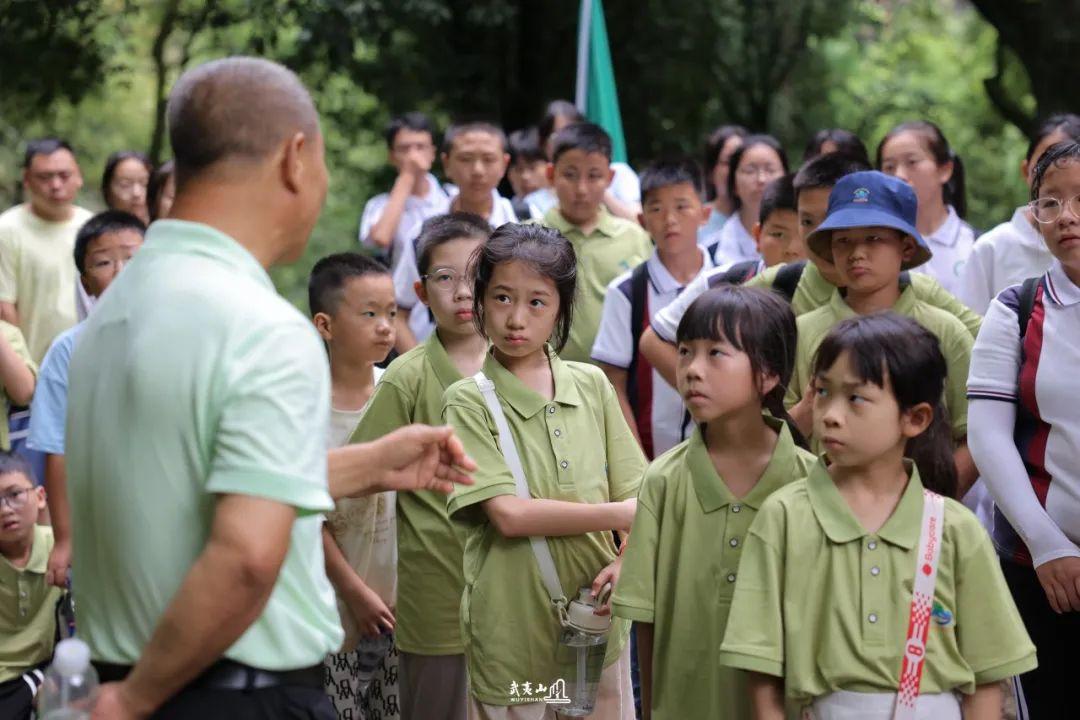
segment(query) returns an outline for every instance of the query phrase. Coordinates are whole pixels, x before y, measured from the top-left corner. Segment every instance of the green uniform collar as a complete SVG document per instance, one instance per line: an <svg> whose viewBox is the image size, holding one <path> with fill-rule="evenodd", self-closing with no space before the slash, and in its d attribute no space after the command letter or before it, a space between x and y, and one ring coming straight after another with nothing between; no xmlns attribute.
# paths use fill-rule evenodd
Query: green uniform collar
<svg viewBox="0 0 1080 720"><path fill-rule="evenodd" d="M890 311L903 315L911 316L914 311L915 305L918 299L911 284L902 285L902 291L897 301ZM833 291L829 299L829 305L836 317L842 320L854 317L858 314L848 305L839 288Z"/></svg>
<svg viewBox="0 0 1080 720"><path fill-rule="evenodd" d="M580 227L568 221L562 214L557 205L544 214L543 223L566 235L572 232L580 235L585 236ZM618 220L601 204L598 217L598 223L593 233L600 233L609 237L615 237L620 231Z"/></svg>
<svg viewBox="0 0 1080 720"><path fill-rule="evenodd" d="M499 389L499 396L504 400L524 419L531 418L551 402L526 386L519 379L503 366L490 353L485 360L483 372ZM545 345L548 355L555 386L554 402L563 405L577 406L582 404L581 396L566 364L555 354L550 345Z"/></svg>
<svg viewBox="0 0 1080 720"><path fill-rule="evenodd" d="M816 518L830 540L835 543L845 543L860 539L871 534L862 527L837 489L827 469L823 459L819 459L806 480L808 496ZM918 541L923 510L923 486L917 469L911 461L905 460L910 480L895 510L876 535L889 543L908 550L914 548Z"/></svg>
<svg viewBox="0 0 1080 720"><path fill-rule="evenodd" d="M790 474L795 458L795 444L787 423L765 415L765 423L778 432L779 437L772 456L762 476L750 492L743 498L736 497L718 474L709 456L701 427L695 430L689 441L687 460L696 494L704 512L709 513L733 503L739 503L757 510L768 496L785 485L790 479Z"/></svg>
<svg viewBox="0 0 1080 720"><path fill-rule="evenodd" d="M463 377L451 360L435 329L425 341L425 350L427 359L440 385L445 389Z"/></svg>

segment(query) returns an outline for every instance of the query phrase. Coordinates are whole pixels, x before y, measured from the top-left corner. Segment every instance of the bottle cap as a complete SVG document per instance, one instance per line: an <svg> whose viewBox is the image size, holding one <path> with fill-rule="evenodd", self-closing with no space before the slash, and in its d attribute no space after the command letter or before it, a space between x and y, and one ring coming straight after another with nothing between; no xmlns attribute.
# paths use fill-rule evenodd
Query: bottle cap
<svg viewBox="0 0 1080 720"><path fill-rule="evenodd" d="M579 589L579 596L567 605L567 623L575 629L588 634L598 635L605 633L609 630L611 622L611 616L597 616L594 611L603 604L605 598L610 588L606 586L604 591L596 598L591 597L591 587L583 587Z"/></svg>
<svg viewBox="0 0 1080 720"><path fill-rule="evenodd" d="M52 666L61 676L71 676L85 673L90 665L90 650L86 643L77 638L67 638L56 645Z"/></svg>

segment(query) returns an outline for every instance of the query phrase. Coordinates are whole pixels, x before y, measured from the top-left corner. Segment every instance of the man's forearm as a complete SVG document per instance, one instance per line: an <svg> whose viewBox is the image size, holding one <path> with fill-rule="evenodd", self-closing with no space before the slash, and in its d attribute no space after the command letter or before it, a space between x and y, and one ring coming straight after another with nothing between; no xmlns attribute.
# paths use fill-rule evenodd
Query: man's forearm
<svg viewBox="0 0 1080 720"><path fill-rule="evenodd" d="M335 500L369 494L380 491L375 479L376 474L372 472L373 464L373 455L370 443L348 445L328 451L328 482L330 495Z"/></svg>
<svg viewBox="0 0 1080 720"><path fill-rule="evenodd" d="M67 493L65 455L45 454L45 477L44 482L48 510L56 542L70 542L71 538L70 509Z"/></svg>

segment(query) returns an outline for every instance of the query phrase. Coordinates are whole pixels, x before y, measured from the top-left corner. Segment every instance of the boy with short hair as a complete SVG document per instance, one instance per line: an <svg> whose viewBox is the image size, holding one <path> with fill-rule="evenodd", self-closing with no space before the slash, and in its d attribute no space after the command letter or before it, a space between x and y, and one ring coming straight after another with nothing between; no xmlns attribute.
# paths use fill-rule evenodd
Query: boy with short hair
<svg viewBox="0 0 1080 720"><path fill-rule="evenodd" d="M455 531L446 512L446 496L430 491L397 495L398 589L396 644L400 653L400 700L403 720L465 720L467 701L467 674L458 613L464 586L462 538ZM420 234L416 295L434 317L436 329L424 342L395 359L386 370L353 437L354 442L367 442L410 423L442 424L442 395L448 386L481 370L489 343L478 332L473 320L472 287L468 271L470 256L491 235L491 227L480 217L466 213L452 213L427 220Z"/></svg>
<svg viewBox="0 0 1080 720"><path fill-rule="evenodd" d="M0 451L0 584L0 717L11 720L30 720L36 693L43 681L43 669L52 656L57 630L55 610L62 591L44 581L47 561L53 542L52 528L37 524L39 515L46 508L45 491L34 486L29 465L20 456Z"/></svg>
<svg viewBox="0 0 1080 720"><path fill-rule="evenodd" d="M615 277L644 261L652 252L652 244L641 226L611 215L604 205L604 195L614 176L611 166L612 148L611 139L601 127L592 123L575 123L559 131L553 139L552 161L548 169L548 178L558 198L558 205L545 213L542 223L559 231L572 243L576 254L578 294L568 341L559 356L565 360L589 362L592 348L600 323L606 288Z"/></svg>
<svg viewBox="0 0 1080 720"><path fill-rule="evenodd" d="M497 187L505 173L509 162L509 155L506 150L507 139L501 128L488 122L467 122L453 125L446 130L441 158L446 175L455 187L451 190L449 211L470 213L485 219L494 229L508 222L517 222L517 217L509 200L500 196ZM400 263L395 266L393 279L398 303L405 321L398 327L407 326L397 343L397 349L403 353L428 337L435 327L430 314L419 307L415 287L419 279L416 260L418 243L414 240L405 250Z"/></svg>
<svg viewBox="0 0 1080 720"><path fill-rule="evenodd" d="M55 543L49 556L46 581L60 588L65 587L72 554L72 535L66 478L65 453L65 427L67 404L69 367L73 349L85 326L85 320L58 335L49 348L42 362L31 407L28 446L31 450L45 454L44 482ZM91 217L77 232L73 252L74 265L79 275L78 281L89 298L99 299L142 244L146 227L139 218L122 211L108 210Z"/></svg>
<svg viewBox="0 0 1080 720"><path fill-rule="evenodd" d="M539 219L543 215L543 211L528 200L528 196L537 191L548 187L547 172L547 158L539 142L539 135L536 126L513 131L508 138L510 162L507 172L507 178L511 185L514 195L511 201L515 212L519 218Z"/></svg>
<svg viewBox="0 0 1080 720"><path fill-rule="evenodd" d="M711 254L697 243L697 231L706 220L708 211L700 197L700 172L691 162L658 162L641 173L643 210L639 220L657 247L646 260L608 285L600 325L590 356L611 379L629 426L650 460L684 440L684 403L677 391L661 379L637 349L638 341L653 314L674 300L683 287L714 266Z"/></svg>
<svg viewBox="0 0 1080 720"><path fill-rule="evenodd" d="M834 289L826 305L798 317L798 338L795 367L786 402L792 408L791 415L808 437L811 433L813 393L808 391L812 358L829 330L844 318L890 310L913 318L937 336L949 368L943 402L952 425L960 498L978 476L966 446L967 412L966 383L973 341L971 333L955 316L920 299L904 271L928 261L932 252L915 227L917 202L914 191L903 181L876 171L863 171L843 177L831 191L826 219L808 238L808 248L818 256L831 256L845 289Z"/></svg>
<svg viewBox="0 0 1080 720"><path fill-rule="evenodd" d="M339 500L334 511L327 514L322 533L327 575L337 592L339 613L346 634L342 651L327 658L325 688L341 718L373 718L396 717L396 713L384 714L374 699L397 695L397 655L392 648L396 586L396 558L394 493L381 493L371 496ZM374 366L386 358L393 346L397 312L390 272L380 261L357 253L340 253L321 258L314 267L309 278L309 304L314 325L327 346L331 379L331 412L328 450L347 445L365 410L381 371ZM361 653L378 645L385 654L371 677L361 675Z"/></svg>

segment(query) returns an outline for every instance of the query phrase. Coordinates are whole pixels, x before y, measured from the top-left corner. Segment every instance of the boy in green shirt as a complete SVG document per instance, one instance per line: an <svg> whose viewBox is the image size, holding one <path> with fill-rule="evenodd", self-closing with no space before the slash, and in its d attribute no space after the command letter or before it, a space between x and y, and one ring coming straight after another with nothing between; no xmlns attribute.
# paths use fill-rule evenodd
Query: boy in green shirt
<svg viewBox="0 0 1080 720"><path fill-rule="evenodd" d="M913 318L937 336L949 367L943 401L952 425L960 498L978 477L966 444L967 411L966 384L973 340L967 328L953 315L918 298L913 287L902 282L902 272L925 262L932 253L915 227L917 200L913 190L905 182L873 170L850 174L841 179L830 193L827 219L808 237L808 250L823 257L831 257L845 287L834 289L826 305L799 317L795 371L785 400L801 430L809 436L812 431L813 392L809 391L810 368L815 352L829 330L844 318L890 310Z"/></svg>
<svg viewBox="0 0 1080 720"><path fill-rule="evenodd" d="M52 528L37 524L39 514L46 506L44 489L34 487L29 466L20 456L0 452L0 589L0 717L13 720L29 720L35 695L42 682L41 669L51 658L56 635L55 609L62 590L45 582L48 556L53 544Z"/></svg>
<svg viewBox="0 0 1080 720"><path fill-rule="evenodd" d="M398 584L395 639L399 653L400 710L403 720L465 720L467 703L467 674L458 613L464 588L463 543L448 519L445 496L432 491L397 494ZM470 255L492 233L488 223L470 213L452 213L427 220L419 236L417 296L432 313L437 328L424 342L397 358L384 372L351 442L367 442L410 423L440 424L443 393L448 386L479 371L486 355L487 341L479 335L473 322L472 291L467 272Z"/></svg>
<svg viewBox="0 0 1080 720"><path fill-rule="evenodd" d="M604 195L614 176L611 166L612 148L610 136L601 128L593 123L579 123L565 127L555 135L549 179L558 199L558 205L544 215L542 223L559 231L573 244L577 259L577 281L579 290L568 341L559 356L564 360L591 362L591 351L599 328L606 289L610 282L648 258L653 249L649 237L641 227L627 220L613 216L604 207Z"/></svg>

